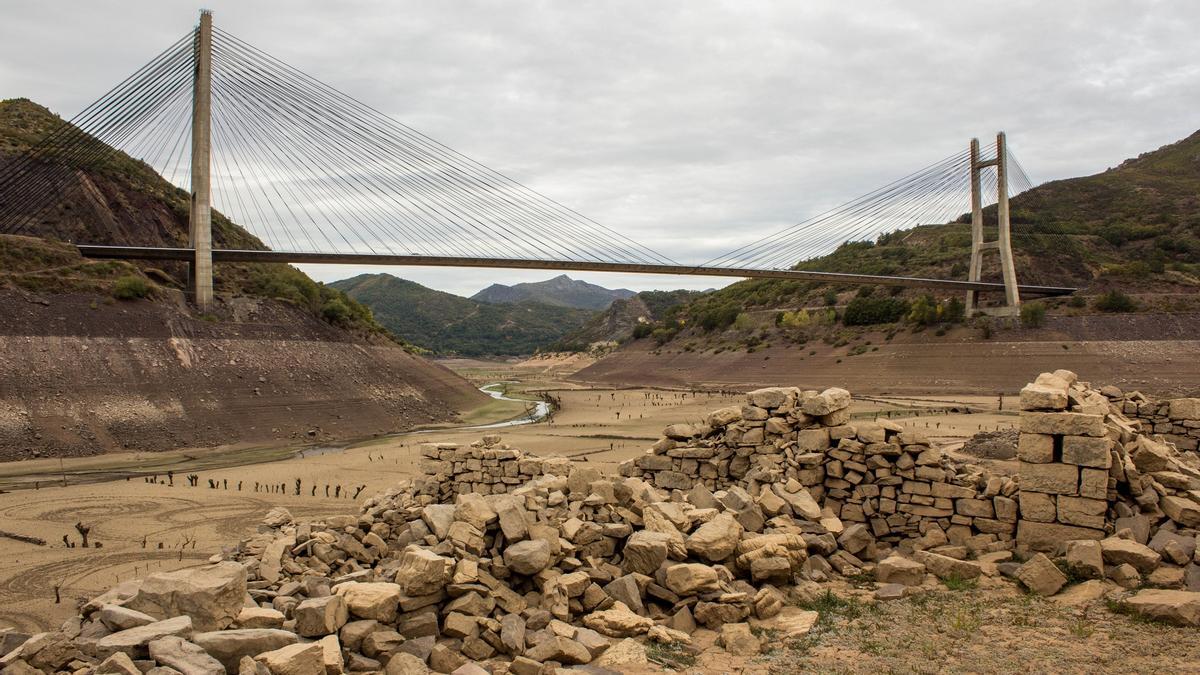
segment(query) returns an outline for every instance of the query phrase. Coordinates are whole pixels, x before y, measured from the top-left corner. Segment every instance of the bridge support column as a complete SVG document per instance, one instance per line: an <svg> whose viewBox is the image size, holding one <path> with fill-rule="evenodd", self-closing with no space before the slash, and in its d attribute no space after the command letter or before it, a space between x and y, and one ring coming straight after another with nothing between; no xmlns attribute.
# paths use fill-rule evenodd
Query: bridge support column
<svg viewBox="0 0 1200 675"><path fill-rule="evenodd" d="M189 226L189 243L195 254L189 264L189 295L200 312L209 312L213 304L213 289L210 168L211 164L211 74L212 20L211 11L201 11L200 22L196 35L196 50L193 94L191 192L191 204Z"/></svg>
<svg viewBox="0 0 1200 675"><path fill-rule="evenodd" d="M983 308L979 306L979 291L967 291L966 308L968 316L978 311L996 315L1013 315L1019 312L1020 298L1011 243L1011 230L1008 198L1006 141L1004 132L998 132L996 142L996 158L991 160L980 160L979 141L973 138L970 145L970 174L972 221L972 242L968 281L981 282L983 252L993 250L998 251L1005 292L1005 306L1001 308ZM981 173L985 168L996 166L998 198L997 205L997 240L986 242L983 225L983 211L981 185Z"/></svg>

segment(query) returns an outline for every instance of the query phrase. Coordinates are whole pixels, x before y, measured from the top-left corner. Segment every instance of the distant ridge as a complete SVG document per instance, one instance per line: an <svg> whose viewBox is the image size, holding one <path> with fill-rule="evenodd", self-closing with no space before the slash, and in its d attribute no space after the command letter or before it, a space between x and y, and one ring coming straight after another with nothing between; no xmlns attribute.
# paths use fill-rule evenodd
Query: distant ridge
<svg viewBox="0 0 1200 675"><path fill-rule="evenodd" d="M328 284L370 308L379 322L401 338L439 354L472 356L529 354L558 340L565 334L577 330L595 315L595 311L526 300L508 304L491 304L428 288L417 283L387 274L365 274Z"/></svg>
<svg viewBox="0 0 1200 675"><path fill-rule="evenodd" d="M542 282L521 283L510 286L495 283L475 294L471 299L481 302L493 304L511 304L531 301L548 305L593 310L605 310L615 300L628 298L634 296L636 292L626 289L610 289L580 280L575 280L564 274Z"/></svg>

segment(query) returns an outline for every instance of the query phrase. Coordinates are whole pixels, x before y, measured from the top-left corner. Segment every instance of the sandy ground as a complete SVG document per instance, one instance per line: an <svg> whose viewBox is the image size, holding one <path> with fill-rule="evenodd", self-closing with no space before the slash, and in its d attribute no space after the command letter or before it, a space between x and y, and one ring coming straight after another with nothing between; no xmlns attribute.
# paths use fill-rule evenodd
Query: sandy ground
<svg viewBox="0 0 1200 675"><path fill-rule="evenodd" d="M434 441L468 443L478 439L484 431L447 429L377 439L348 447L308 451L276 460L269 450L256 449L267 461L249 466L206 468L202 453L180 451L173 486L168 486L162 455L115 454L102 457L104 471L110 474L126 470L161 470L152 483L145 477L63 487L54 477L59 461L19 462L0 465L0 485L28 484L28 471L38 471L41 489L19 489L0 495L0 530L43 538L49 545L42 547L0 537L0 624L28 630L55 625L74 613L74 599L96 593L117 582L155 571L196 564L253 533L263 513L280 504L301 517L356 512L357 502L414 472L421 443ZM599 389L555 388L543 369L503 363L461 362L454 364L472 377L522 380L515 393L525 388L550 391L563 405L550 422L498 430L507 444L540 455L563 455L611 469L621 461L645 451L668 423L699 421L710 410L741 402L742 394L641 389ZM853 411L861 418L882 414L946 440L963 439L978 430L1011 426L1017 418L998 410L995 397L932 397L858 400ZM90 538L103 548L65 548L62 536L78 543L77 521L92 527ZM75 473L93 470L100 458L66 459L61 466L75 480ZM500 419L516 412L499 406L491 412ZM54 603L54 586L61 586L62 603ZM188 486L188 473L198 476L197 487Z"/></svg>

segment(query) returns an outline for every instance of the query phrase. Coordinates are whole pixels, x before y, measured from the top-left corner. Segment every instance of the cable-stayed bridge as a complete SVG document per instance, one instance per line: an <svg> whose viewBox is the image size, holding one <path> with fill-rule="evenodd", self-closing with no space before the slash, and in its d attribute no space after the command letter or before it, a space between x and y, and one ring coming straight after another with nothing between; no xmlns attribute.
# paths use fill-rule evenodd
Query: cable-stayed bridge
<svg viewBox="0 0 1200 675"><path fill-rule="evenodd" d="M131 241L118 246L74 242L87 257L183 260L190 263L190 292L202 310L211 306L213 262L268 262L487 267L772 278L921 287L965 291L973 308L979 292L1003 292L1010 311L1023 295L1070 294L1071 288L1018 285L1011 251L1008 197L1033 186L999 134L994 150L981 151L978 143L868 194L707 261L692 263L674 260L454 150L219 29L205 11L197 27L0 171L0 233L36 231L42 219L55 217L61 194L78 170L103 164L121 151L144 162L168 182L190 193L189 245L167 248ZM802 262L834 250L838 245L922 224L945 223L972 212L972 257L966 279L935 279L804 270ZM267 248L212 249L213 210L256 235ZM1004 283L981 282L981 257L988 249L999 252ZM992 241L986 241L982 208L997 204L997 223Z"/></svg>

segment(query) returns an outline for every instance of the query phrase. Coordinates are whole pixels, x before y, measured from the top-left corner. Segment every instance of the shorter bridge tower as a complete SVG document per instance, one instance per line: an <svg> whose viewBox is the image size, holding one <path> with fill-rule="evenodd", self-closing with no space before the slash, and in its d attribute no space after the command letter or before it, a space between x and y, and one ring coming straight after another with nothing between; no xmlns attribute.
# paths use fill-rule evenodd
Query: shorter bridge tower
<svg viewBox="0 0 1200 675"><path fill-rule="evenodd" d="M1011 242L1011 231L1008 196L1008 174L1005 132L999 132L996 137L995 159L980 160L980 147L978 139L972 139L970 145L970 179L972 219L972 242L968 281L975 282L981 281L983 253L996 250L999 254L1005 292L1005 306L997 308L981 308L978 303L980 290L967 290L966 309L968 317L978 311L996 315L1007 316L1019 313L1020 299ZM984 239L981 175L982 171L992 166L996 167L998 238L990 242Z"/></svg>

